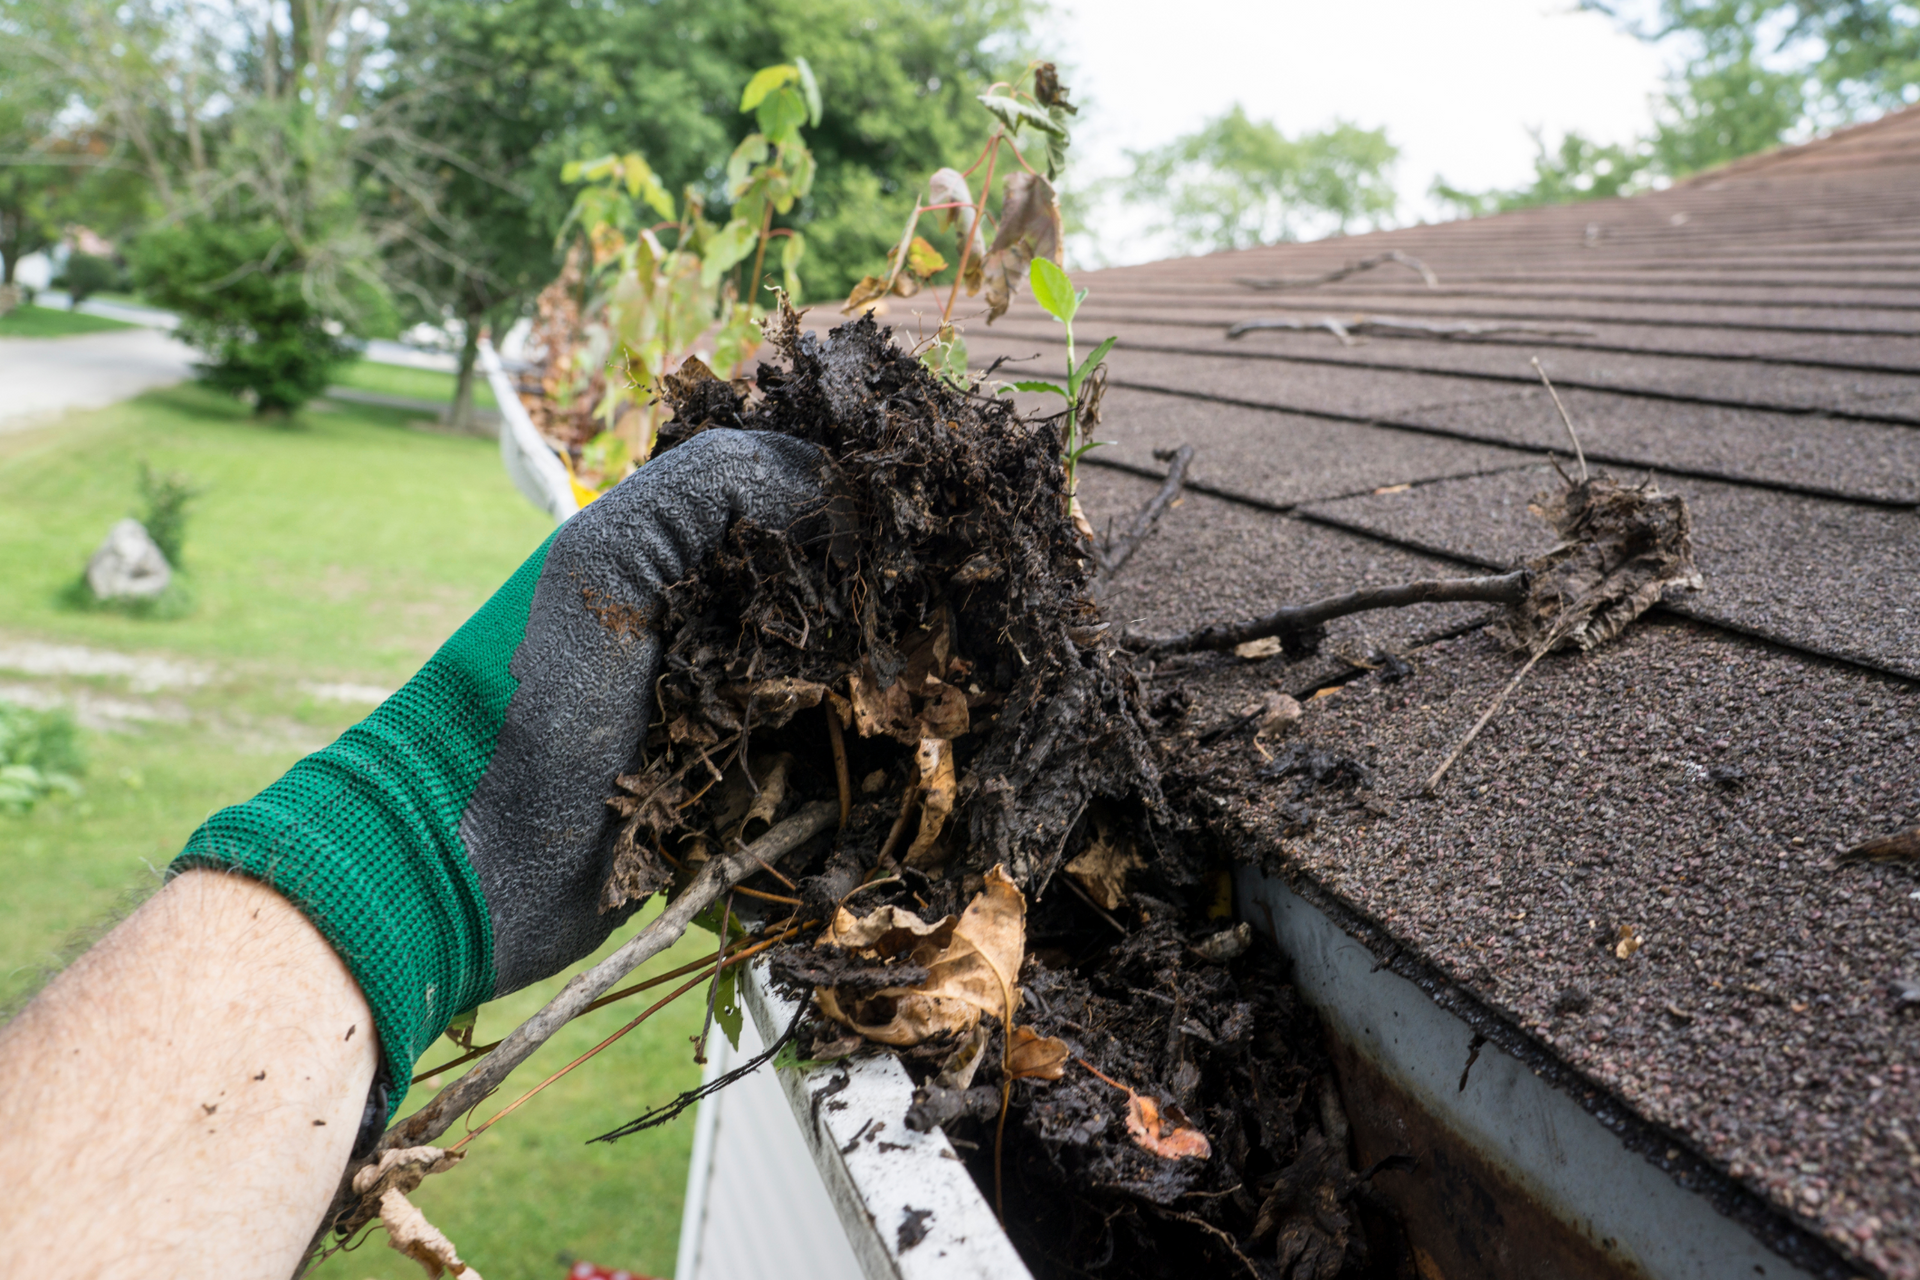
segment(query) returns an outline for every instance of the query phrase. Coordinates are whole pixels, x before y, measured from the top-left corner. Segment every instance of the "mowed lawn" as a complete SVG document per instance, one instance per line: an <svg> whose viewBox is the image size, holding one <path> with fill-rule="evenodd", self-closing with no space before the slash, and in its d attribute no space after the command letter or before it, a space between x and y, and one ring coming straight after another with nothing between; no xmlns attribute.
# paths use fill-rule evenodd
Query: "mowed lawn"
<svg viewBox="0 0 1920 1280"><path fill-rule="evenodd" d="M147 892L193 828L214 808L245 798L369 711L382 690L396 688L552 529L509 485L492 442L414 429L407 414L347 406L311 411L289 425L261 424L231 400L188 385L0 438L0 655L0 699L62 701L80 708L89 763L81 800L44 803L29 815L0 817L0 1004L17 1004L57 959ZM484 1275L561 1278L571 1257L663 1276L672 1270L693 1117L607 1147L584 1141L698 1083L687 1038L697 1031L701 1005L691 997L659 1015L478 1140L463 1166L424 1185L416 1201ZM70 589L111 522L139 510L135 466L141 458L202 485L186 530L184 615L161 620L74 607ZM637 1013L622 1003L575 1024L520 1069L498 1095L501 1106ZM420 1275L375 1232L358 1250L330 1258L316 1274L341 1280ZM80 669L106 654L164 660L144 676L27 671L49 652L76 655ZM495 1039L559 988L561 977L481 1010L479 1034ZM668 968L701 954L711 940L701 933L649 968ZM428 1068L455 1055L444 1042L420 1064ZM431 1096L417 1085L409 1107Z"/></svg>

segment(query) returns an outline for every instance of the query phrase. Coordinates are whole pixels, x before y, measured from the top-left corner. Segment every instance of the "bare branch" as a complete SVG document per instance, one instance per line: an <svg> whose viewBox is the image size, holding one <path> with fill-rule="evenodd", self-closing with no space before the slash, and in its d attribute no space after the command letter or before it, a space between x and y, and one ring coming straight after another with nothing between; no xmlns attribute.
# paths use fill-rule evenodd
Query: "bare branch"
<svg viewBox="0 0 1920 1280"><path fill-rule="evenodd" d="M1435 273L1417 258L1396 250L1349 262L1341 268L1316 276L1267 278L1237 277L1234 282L1245 287L1261 291L1272 291L1310 287L1338 281L1359 273L1390 263L1402 265L1420 274L1429 290L1439 289L1439 281Z"/></svg>
<svg viewBox="0 0 1920 1280"><path fill-rule="evenodd" d="M1589 479L1589 473L1582 448L1569 415L1562 401L1537 357L1533 357L1531 362L1549 393L1562 419L1573 445L1574 451L1580 467L1580 477L1583 482Z"/></svg>
<svg viewBox="0 0 1920 1280"><path fill-rule="evenodd" d="M1116 541L1110 541L1099 553L1099 578L1104 581L1116 576L1153 530L1164 513L1180 495L1184 487L1187 469L1195 452L1190 445L1182 445L1172 454L1168 473L1161 488L1139 511L1127 531Z"/></svg>
<svg viewBox="0 0 1920 1280"><path fill-rule="evenodd" d="M1266 330L1307 331L1324 328L1347 346L1356 345L1354 334L1363 332L1392 333L1445 338L1495 336L1505 334L1524 334L1538 336L1593 337L1595 332L1591 328L1544 325L1518 321L1488 323L1423 321L1409 318L1377 317L1362 314L1345 319L1328 316L1311 319L1264 317L1239 322L1228 328L1226 336L1233 340L1251 332Z"/></svg>
<svg viewBox="0 0 1920 1280"><path fill-rule="evenodd" d="M1395 586L1363 590L1302 605L1284 607L1263 617L1232 624L1218 624L1194 631L1164 636L1125 635L1121 642L1127 647L1156 657L1202 650L1228 650L1246 642L1269 637L1308 635L1332 619L1357 612L1435 602L1477 602L1512 604L1524 599L1531 584L1531 571L1523 569L1502 575L1473 578L1421 580Z"/></svg>

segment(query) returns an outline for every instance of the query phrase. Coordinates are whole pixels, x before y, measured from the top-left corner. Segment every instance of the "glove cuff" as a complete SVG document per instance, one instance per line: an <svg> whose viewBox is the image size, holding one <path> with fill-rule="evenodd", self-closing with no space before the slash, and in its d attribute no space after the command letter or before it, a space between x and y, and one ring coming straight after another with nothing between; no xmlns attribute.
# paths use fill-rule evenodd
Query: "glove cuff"
<svg viewBox="0 0 1920 1280"><path fill-rule="evenodd" d="M256 798L217 812L190 838L168 875L195 868L239 870L274 888L303 911L348 965L368 1001L392 1083L388 1118L407 1093L414 1064L457 1014L493 997L493 941L487 901L458 834L460 816L490 762L508 703L518 685L507 666L524 633L533 591L549 547L544 544L405 686L333 744L303 759Z"/></svg>

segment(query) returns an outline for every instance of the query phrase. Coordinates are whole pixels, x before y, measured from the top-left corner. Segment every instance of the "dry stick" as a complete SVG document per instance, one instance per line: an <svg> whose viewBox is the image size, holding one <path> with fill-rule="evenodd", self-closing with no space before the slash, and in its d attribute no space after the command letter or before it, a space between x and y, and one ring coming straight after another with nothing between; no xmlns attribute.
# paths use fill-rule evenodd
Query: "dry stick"
<svg viewBox="0 0 1920 1280"><path fill-rule="evenodd" d="M687 982L652 1005L596 1045L550 1075L479 1126L470 1130L451 1150L459 1150L549 1086L607 1048L703 981L717 977L720 972L798 934L800 929L792 929L738 952Z"/></svg>
<svg viewBox="0 0 1920 1280"><path fill-rule="evenodd" d="M1265 278L1237 277L1235 283L1260 291L1272 291L1306 287L1335 282L1353 275L1389 263L1404 265L1420 274L1429 290L1438 289L1439 279L1420 259L1396 250L1349 262L1342 267L1317 276L1289 278Z"/></svg>
<svg viewBox="0 0 1920 1280"><path fill-rule="evenodd" d="M1582 448L1567 410L1537 357L1532 357L1531 362L1553 400L1569 435L1580 469L1582 482L1588 481L1589 475Z"/></svg>
<svg viewBox="0 0 1920 1280"><path fill-rule="evenodd" d="M557 1031L632 970L677 942L691 920L737 881L758 870L754 854L777 859L833 825L837 806L825 801L811 803L769 830L745 850L724 852L710 859L687 887L649 925L596 966L575 976L548 1004L508 1035L485 1061L436 1095L424 1108L388 1130L376 1146L371 1160L386 1150L422 1145L441 1134L461 1115L478 1103ZM349 1167L346 1185L364 1162Z"/></svg>
<svg viewBox="0 0 1920 1280"><path fill-rule="evenodd" d="M1117 542L1110 541L1107 549L1100 556L1099 577L1110 578L1119 572L1151 533L1163 514L1181 494L1194 450L1190 445L1182 445L1173 454L1167 475L1161 488L1137 514L1129 528Z"/></svg>
<svg viewBox="0 0 1920 1280"><path fill-rule="evenodd" d="M828 733L834 761L839 801L839 824L843 830L849 818L851 806L851 781L842 725L830 699L823 698L822 704L828 723Z"/></svg>
<svg viewBox="0 0 1920 1280"><path fill-rule="evenodd" d="M1516 321L1485 324L1470 322L1441 322L1360 314L1345 318L1323 316L1316 319L1256 318L1236 323L1227 329L1226 336L1233 340L1252 332L1267 330L1304 331L1324 329L1348 346L1354 345L1353 334L1358 331L1411 334L1443 338L1497 336L1504 334L1528 334L1537 336L1592 337L1595 332L1591 328L1547 325Z"/></svg>
<svg viewBox="0 0 1920 1280"><path fill-rule="evenodd" d="M1422 795L1431 796L1446 773L1494 716L1514 689L1528 673L1546 651L1546 646L1534 651L1526 663L1501 692L1465 736L1429 778L1422 789Z"/></svg>
<svg viewBox="0 0 1920 1280"><path fill-rule="evenodd" d="M1513 604L1525 598L1531 582L1531 571L1520 569L1507 574L1473 578L1421 580L1389 587L1368 589L1297 606L1286 606L1266 616L1232 624L1218 624L1188 632L1164 636L1125 635L1122 644L1157 657L1206 649L1227 650L1252 640L1286 634L1307 632L1332 619L1357 612L1433 602L1479 602Z"/></svg>

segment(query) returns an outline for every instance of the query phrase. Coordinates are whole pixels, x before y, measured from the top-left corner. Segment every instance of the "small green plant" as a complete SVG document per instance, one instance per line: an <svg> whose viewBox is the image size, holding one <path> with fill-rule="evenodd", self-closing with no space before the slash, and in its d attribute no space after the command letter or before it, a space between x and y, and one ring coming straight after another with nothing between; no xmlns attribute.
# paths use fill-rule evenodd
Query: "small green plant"
<svg viewBox="0 0 1920 1280"><path fill-rule="evenodd" d="M764 278L776 259L784 292L797 297L805 240L798 230L773 225L811 191L816 162L801 133L802 125L819 126L822 110L819 88L805 59L757 71L744 89L738 108L757 124L724 163L729 215L723 225L706 218L704 195L690 187L677 204L639 152L568 163L562 180L583 183L562 236L581 235L562 276L541 298L538 334L548 353L543 389L550 404L547 432L570 441L568 461L584 499L617 483L650 455L663 412L659 392L665 378L693 358L726 380L755 353L775 286Z"/></svg>
<svg viewBox="0 0 1920 1280"><path fill-rule="evenodd" d="M65 709L36 711L0 700L0 813L25 814L43 799L56 794L75 798L82 792L78 779L85 767L76 724Z"/></svg>
<svg viewBox="0 0 1920 1280"><path fill-rule="evenodd" d="M188 504L203 492L184 473L155 471L145 458L138 461L139 489L146 508L140 518L149 536L164 555L169 565L176 570L181 569Z"/></svg>
<svg viewBox="0 0 1920 1280"><path fill-rule="evenodd" d="M1019 82L996 82L976 98L995 122L984 146L967 169L940 168L930 176L925 197L917 198L897 245L889 254L885 275L868 275L854 287L842 309L848 315L886 296L910 297L936 284L950 263L919 231L921 217L935 213L941 230L961 229L956 244L956 263L936 333L921 358L937 373L958 385L967 382L967 349L954 311L963 290L970 297L984 290L988 325L1008 309L1019 278L1032 262L1059 258L1062 238L1061 215L1054 184L1064 166L1069 141L1068 118L1077 113L1051 62L1030 64L1031 90ZM1005 162L1005 177L997 218L988 211L997 169ZM978 173L981 193L976 201L969 182Z"/></svg>
<svg viewBox="0 0 1920 1280"><path fill-rule="evenodd" d="M1067 273L1051 259L1034 258L1029 267L1030 284L1036 301L1065 328L1067 373L1066 385L1044 380L1026 380L1013 383L1010 390L1058 395L1065 401L1065 428L1063 450L1070 499L1077 493L1077 464L1082 456L1106 442L1085 439L1084 429L1092 425L1102 387L1095 375L1116 343L1116 337L1106 337L1086 359L1077 363L1073 321L1088 292L1083 289L1076 291Z"/></svg>

